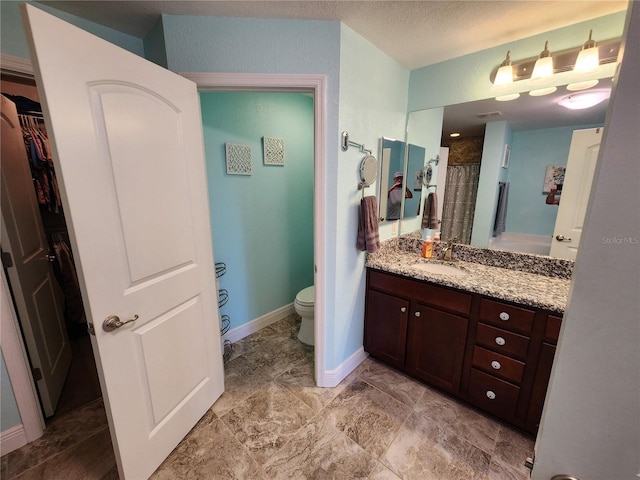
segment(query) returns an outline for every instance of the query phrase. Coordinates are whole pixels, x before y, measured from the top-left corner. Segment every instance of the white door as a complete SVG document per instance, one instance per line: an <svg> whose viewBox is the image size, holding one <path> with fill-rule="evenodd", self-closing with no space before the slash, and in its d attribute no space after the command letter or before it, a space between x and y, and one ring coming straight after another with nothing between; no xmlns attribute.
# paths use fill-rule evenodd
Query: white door
<svg viewBox="0 0 640 480"><path fill-rule="evenodd" d="M11 256L10 265L5 265L11 285L37 389L45 415L50 416L54 414L72 359L72 354L64 320L61 295L48 257L49 249L37 203L24 142L15 104L1 96L1 133L2 249Z"/></svg>
<svg viewBox="0 0 640 480"><path fill-rule="evenodd" d="M91 336L120 476L127 479L147 479L223 392L223 372L201 120L196 84L87 33L25 3L23 13L39 90L50 136L88 321L94 325L95 336ZM113 315L126 324L106 332L103 323Z"/></svg>
<svg viewBox="0 0 640 480"><path fill-rule="evenodd" d="M602 135L602 128L592 128L594 129L575 130L573 134L565 173L564 182L555 225L550 253L554 257L575 260L581 236L586 212L586 208L590 193Z"/></svg>

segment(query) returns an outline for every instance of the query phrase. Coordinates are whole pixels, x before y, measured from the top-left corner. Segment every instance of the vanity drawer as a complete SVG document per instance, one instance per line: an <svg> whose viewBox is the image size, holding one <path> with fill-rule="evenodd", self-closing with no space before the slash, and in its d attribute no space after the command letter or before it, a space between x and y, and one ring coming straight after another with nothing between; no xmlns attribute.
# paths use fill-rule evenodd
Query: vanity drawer
<svg viewBox="0 0 640 480"><path fill-rule="evenodd" d="M509 419L514 418L520 389L516 386L487 374L476 369L472 369L471 372L468 392L470 401L477 406L502 418Z"/></svg>
<svg viewBox="0 0 640 480"><path fill-rule="evenodd" d="M475 345L474 350L472 364L475 368L482 370L491 375L500 377L515 383L520 383L522 379L525 365L524 363L506 356L497 353Z"/></svg>
<svg viewBox="0 0 640 480"><path fill-rule="evenodd" d="M513 356L525 360L528 350L529 338L527 337L485 324L479 322L476 337L476 343L484 346L496 352Z"/></svg>
<svg viewBox="0 0 640 480"><path fill-rule="evenodd" d="M532 329L535 313L534 311L503 303L482 298L480 308L480 320L486 323L497 325L501 327L525 333L530 333Z"/></svg>
<svg viewBox="0 0 640 480"><path fill-rule="evenodd" d="M368 287L374 289L406 298L414 298L425 304L457 313L468 315L471 308L472 295L449 288L437 286L417 280L389 274L382 272L370 269L368 277Z"/></svg>

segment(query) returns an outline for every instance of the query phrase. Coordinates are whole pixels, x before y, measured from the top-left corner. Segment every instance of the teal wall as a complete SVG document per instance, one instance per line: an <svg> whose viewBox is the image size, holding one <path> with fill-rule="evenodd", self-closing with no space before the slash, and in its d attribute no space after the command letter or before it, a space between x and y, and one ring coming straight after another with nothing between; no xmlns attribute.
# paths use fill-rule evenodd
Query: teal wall
<svg viewBox="0 0 640 480"><path fill-rule="evenodd" d="M148 33L143 40L145 57L149 60L163 67L167 68L168 64L165 46L164 31L164 26L161 18L152 29Z"/></svg>
<svg viewBox="0 0 640 480"><path fill-rule="evenodd" d="M31 3L41 9L63 20L134 53L144 57L144 48L142 39L138 38L73 15L65 13L40 3L8 0L1 0L0 5L0 47L2 53L24 58L29 58L29 52L23 28L20 6L23 3Z"/></svg>
<svg viewBox="0 0 640 480"><path fill-rule="evenodd" d="M21 424L22 422L17 406L15 397L5 364L4 357L0 351L0 404L1 408L0 419L0 432L4 432L8 429Z"/></svg>
<svg viewBox="0 0 640 480"><path fill-rule="evenodd" d="M229 290L229 301L220 312L229 315L234 328L292 302L299 290L313 284L314 138L314 109L312 96L296 93L219 92L201 92L200 97L203 122L212 227L216 261L226 262L227 272L220 280L220 287ZM227 175L225 161L225 142L252 146L252 175ZM264 165L262 140L264 136L283 138L285 146L285 166Z"/></svg>
<svg viewBox="0 0 640 480"><path fill-rule="evenodd" d="M542 194L542 189L546 166L551 165L566 165L573 131L579 129L598 127L603 125L599 124L514 132L513 136L509 170L507 180L510 184L509 199L506 222L506 232L549 236L553 234L558 207L544 204L546 196Z"/></svg>
<svg viewBox="0 0 640 480"><path fill-rule="evenodd" d="M339 117L340 131L348 131L352 140L363 144L379 158L379 143L382 136L400 139L405 138L406 111L409 71L345 25L340 26L340 66ZM329 293L335 300L335 310L327 314L325 347L327 351L328 369L334 369L363 347L365 285L365 266L366 254L356 249L358 211L363 192L357 189L359 165L364 155L354 146L343 152L339 149L339 136L329 137L333 151L339 151L336 173L336 229L327 240L327 262L335 264L335 277L328 282ZM390 225L380 227L381 239L389 238L392 234ZM376 195L378 182L366 190L364 195Z"/></svg>

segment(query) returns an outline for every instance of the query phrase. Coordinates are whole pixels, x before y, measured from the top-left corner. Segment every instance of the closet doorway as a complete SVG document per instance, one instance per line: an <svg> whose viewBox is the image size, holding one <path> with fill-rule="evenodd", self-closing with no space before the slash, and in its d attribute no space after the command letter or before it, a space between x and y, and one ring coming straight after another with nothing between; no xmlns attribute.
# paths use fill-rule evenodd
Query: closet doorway
<svg viewBox="0 0 640 480"><path fill-rule="evenodd" d="M16 135L21 135L22 150L8 151L3 144L3 181L22 182L21 189L3 188L3 218L2 249L11 256L3 256L3 264L14 302L43 414L47 419L67 413L102 397L90 340L66 224L54 170L35 81L27 75L13 75L2 71L3 123L16 105ZM42 255L47 257L49 265L44 267L44 273L50 280L36 280L38 290L46 307L29 307L29 297L39 297L22 293L22 288L29 283L34 284L29 272L12 264L13 259L19 257L25 243L30 243L38 253L36 264L43 268ZM33 212L33 218L24 219L25 212ZM12 215L17 221L7 221Z"/></svg>

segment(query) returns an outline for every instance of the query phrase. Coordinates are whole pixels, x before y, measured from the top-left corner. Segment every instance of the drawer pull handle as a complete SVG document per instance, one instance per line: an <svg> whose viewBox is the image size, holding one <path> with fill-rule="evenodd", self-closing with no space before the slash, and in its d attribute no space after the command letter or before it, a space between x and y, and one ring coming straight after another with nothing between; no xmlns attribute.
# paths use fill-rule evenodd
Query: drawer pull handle
<svg viewBox="0 0 640 480"><path fill-rule="evenodd" d="M496 394L493 391L489 390L486 393L487 398L491 399L489 400L494 400L496 398Z"/></svg>
<svg viewBox="0 0 640 480"><path fill-rule="evenodd" d="M506 344L506 340L502 337L499 336L495 338L495 343L500 346L504 346Z"/></svg>
<svg viewBox="0 0 640 480"><path fill-rule="evenodd" d="M503 321L505 321L509 320L510 316L509 313L505 312L501 312L499 315L499 318Z"/></svg>
<svg viewBox="0 0 640 480"><path fill-rule="evenodd" d="M495 361L495 360L491 362L491 367L496 370L497 370L501 369L501 365L499 361Z"/></svg>
<svg viewBox="0 0 640 480"><path fill-rule="evenodd" d="M418 317L422 316L421 315L421 314L418 310L416 313L415 311L415 316Z"/></svg>
<svg viewBox="0 0 640 480"><path fill-rule="evenodd" d="M401 312L406 312L406 307L401 307Z"/></svg>

